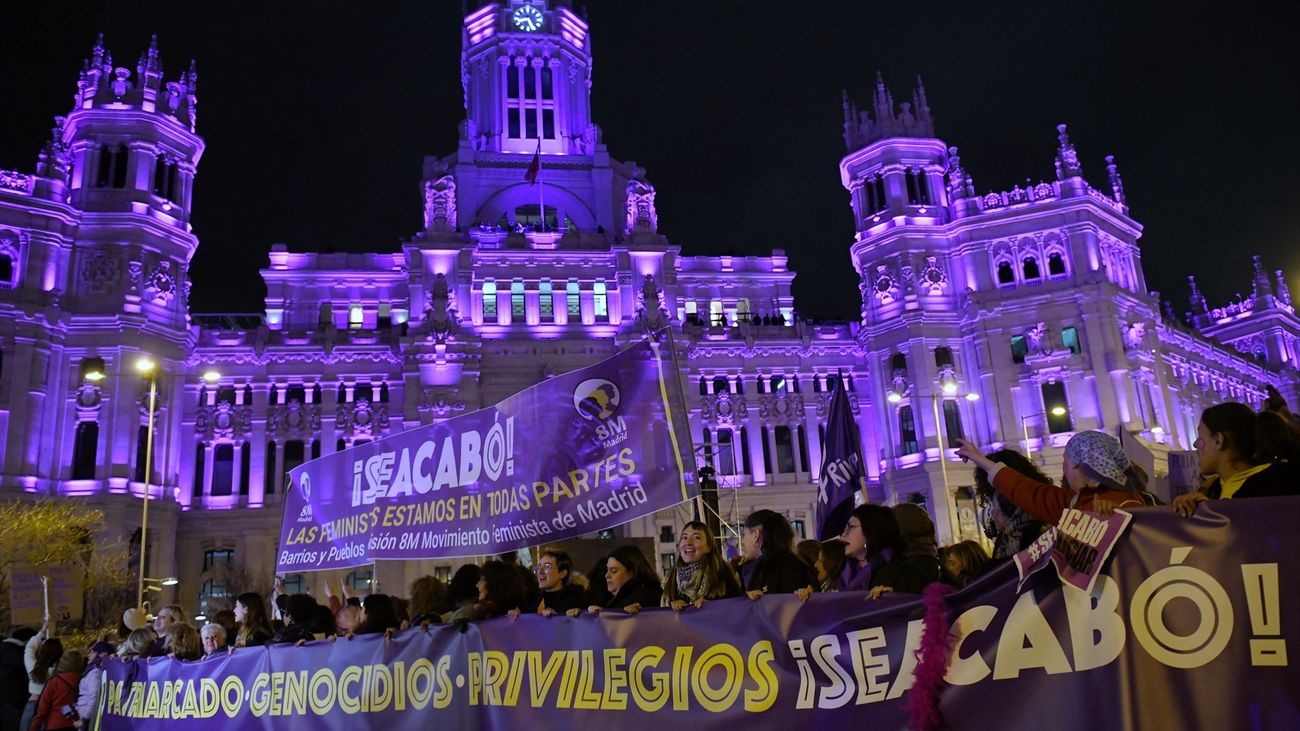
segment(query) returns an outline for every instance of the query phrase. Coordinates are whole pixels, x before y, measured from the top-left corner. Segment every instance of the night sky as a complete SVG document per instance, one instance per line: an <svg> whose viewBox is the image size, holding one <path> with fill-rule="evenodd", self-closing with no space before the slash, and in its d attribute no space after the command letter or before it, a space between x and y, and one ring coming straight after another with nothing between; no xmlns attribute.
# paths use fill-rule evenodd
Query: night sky
<svg viewBox="0 0 1300 731"><path fill-rule="evenodd" d="M752 2L589 0L595 58L593 112L613 157L641 164L656 187L661 230L688 255L786 251L796 272L796 307L808 317L855 318L859 297L847 252L853 233L847 192L839 185L837 162L843 156L841 88L866 107L878 69L899 100L910 97L916 73L923 75L939 136L960 150L979 194L1052 177L1056 123L1067 122L1091 184L1108 191L1103 156L1117 155L1133 216L1146 227L1141 244L1148 285L1186 310L1186 274L1195 272L1212 306L1250 288L1250 253L1263 253L1268 269L1285 268L1300 297L1300 92L1300 63L1290 25L1248 3L1219 3L1208 13L1156 3ZM418 182L423 155L452 153L462 112L459 67L461 4L452 0L414 3L237 3L229 4L27 3L0 22L0 99L4 99L0 167L31 172L54 115L68 113L79 69L99 31L118 65L131 68L156 32L169 82L195 57L199 68L198 131L208 142L195 185L194 227L202 242L192 267L194 311L260 311L264 292L258 273L273 242L285 242L292 250L393 251L422 224Z"/></svg>

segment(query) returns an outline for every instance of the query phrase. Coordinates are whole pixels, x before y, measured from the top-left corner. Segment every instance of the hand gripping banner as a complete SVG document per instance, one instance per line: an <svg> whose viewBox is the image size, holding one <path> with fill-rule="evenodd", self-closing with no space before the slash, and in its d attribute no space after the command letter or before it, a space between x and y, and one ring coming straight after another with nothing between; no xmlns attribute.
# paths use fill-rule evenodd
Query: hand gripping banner
<svg viewBox="0 0 1300 731"><path fill-rule="evenodd" d="M643 340L600 363L544 381L489 408L405 432L310 461L290 472L291 488L286 496L276 571L295 572L361 566L379 559L430 559L494 554L599 531L686 501L698 492L690 455L684 402L668 341Z"/></svg>
<svg viewBox="0 0 1300 731"><path fill-rule="evenodd" d="M106 665L99 705L103 731L177 731L181 729L605 729L634 730L772 728L903 729L931 654L927 625L952 628L937 646L938 669L947 682L932 699L944 728L1018 731L1125 729L1300 729L1300 673L1291 663L1300 599L1300 536L1293 530L1300 497L1206 502L1190 520L1165 507L1139 509L1089 593L1047 571L1036 572L1021 592L1011 561L927 608L917 596L886 595L875 601L858 592L815 594L806 603L789 594L721 600L677 613L664 609L546 618L534 615L379 635L235 651L195 662L111 659Z"/></svg>

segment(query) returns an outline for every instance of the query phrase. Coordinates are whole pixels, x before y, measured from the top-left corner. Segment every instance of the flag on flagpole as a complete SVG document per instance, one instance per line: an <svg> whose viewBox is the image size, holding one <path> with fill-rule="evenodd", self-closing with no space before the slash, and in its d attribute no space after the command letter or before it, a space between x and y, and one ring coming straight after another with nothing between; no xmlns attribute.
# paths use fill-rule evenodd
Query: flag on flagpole
<svg viewBox="0 0 1300 731"><path fill-rule="evenodd" d="M531 162L524 175L524 179L531 184L536 183L540 172L540 148L541 146L539 138L537 149Z"/></svg>
<svg viewBox="0 0 1300 731"><path fill-rule="evenodd" d="M818 540L825 540L841 535L854 506L854 496L865 483L865 476L861 454L859 432L851 411L842 372L835 382L829 409L817 500Z"/></svg>

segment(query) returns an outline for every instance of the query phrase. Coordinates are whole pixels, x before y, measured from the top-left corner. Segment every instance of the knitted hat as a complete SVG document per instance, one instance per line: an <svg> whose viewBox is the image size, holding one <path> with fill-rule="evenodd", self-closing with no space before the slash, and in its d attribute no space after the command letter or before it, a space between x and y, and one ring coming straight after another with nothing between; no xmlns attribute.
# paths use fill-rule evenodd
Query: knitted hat
<svg viewBox="0 0 1300 731"><path fill-rule="evenodd" d="M1067 443L1065 449L1065 456L1076 466L1085 465L1102 477L1120 486L1125 485L1127 480L1125 472L1129 466L1130 462L1119 441L1108 434L1098 431L1083 431L1074 435Z"/></svg>

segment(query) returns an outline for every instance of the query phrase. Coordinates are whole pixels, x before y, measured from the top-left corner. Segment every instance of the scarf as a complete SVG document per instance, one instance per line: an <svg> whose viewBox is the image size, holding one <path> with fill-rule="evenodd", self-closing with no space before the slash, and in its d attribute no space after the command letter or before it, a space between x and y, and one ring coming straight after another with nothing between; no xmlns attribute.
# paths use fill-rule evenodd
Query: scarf
<svg viewBox="0 0 1300 731"><path fill-rule="evenodd" d="M856 559L850 557L846 560L841 576L841 591L866 591L871 588L871 579L874 571L889 563L892 558L892 549L881 549L864 564L860 564Z"/></svg>
<svg viewBox="0 0 1300 731"><path fill-rule="evenodd" d="M677 593L683 601L691 602L701 598L707 598L708 588L705 584L706 574L701 569L701 561L692 564L682 563L676 567L675 578Z"/></svg>

